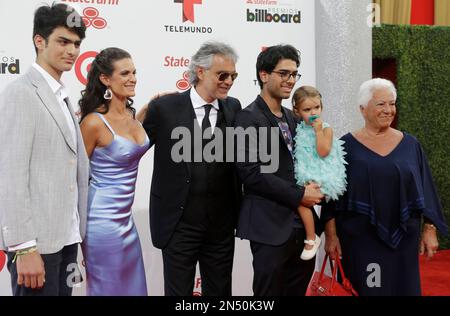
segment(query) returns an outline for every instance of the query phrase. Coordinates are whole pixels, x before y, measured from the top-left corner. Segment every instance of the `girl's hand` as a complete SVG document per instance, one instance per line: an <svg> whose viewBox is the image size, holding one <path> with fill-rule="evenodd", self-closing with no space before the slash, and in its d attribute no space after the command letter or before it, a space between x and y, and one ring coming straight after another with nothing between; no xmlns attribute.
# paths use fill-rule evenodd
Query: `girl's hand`
<svg viewBox="0 0 450 316"><path fill-rule="evenodd" d="M313 121L312 125L316 133L319 132L321 132L323 129L323 122L321 118L320 117Z"/></svg>

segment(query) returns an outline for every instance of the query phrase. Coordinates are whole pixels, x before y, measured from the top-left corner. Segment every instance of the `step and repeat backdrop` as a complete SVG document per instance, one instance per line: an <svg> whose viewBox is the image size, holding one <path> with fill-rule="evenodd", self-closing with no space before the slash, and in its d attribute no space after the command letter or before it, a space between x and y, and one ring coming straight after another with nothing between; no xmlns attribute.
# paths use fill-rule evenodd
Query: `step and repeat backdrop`
<svg viewBox="0 0 450 316"><path fill-rule="evenodd" d="M301 53L302 61L299 71L302 75L299 85L316 83L315 1L311 0L116 0L65 0L59 2L74 6L88 26L86 39L82 43L80 55L73 70L63 75L62 80L68 88L72 102L76 104L84 87L90 63L101 49L113 46L122 48L130 52L137 68L137 94L134 100L137 111L155 94L168 91L184 91L190 88L187 78L187 68L191 57L204 41L213 40L226 42L235 48L240 57L236 67L239 75L229 95L239 98L243 106L250 104L260 91L256 78L255 64L258 54L265 47L282 43L294 45ZM35 57L32 41L32 22L35 9L50 0L1 0L0 5L0 28L2 32L0 44L0 92L9 83L28 70ZM149 295L163 295L163 271L160 251L152 246L148 221L148 203L153 164L153 148L141 161L135 201L133 211L142 244ZM248 242L236 239L236 248L233 275L233 295L252 295L252 259ZM10 282L3 252L0 252L0 295L11 295ZM201 280L198 273L193 291L195 295L201 295ZM75 289L75 295L85 295L85 282ZM79 264L84 275L82 256L79 255ZM290 108L290 99L284 104Z"/></svg>

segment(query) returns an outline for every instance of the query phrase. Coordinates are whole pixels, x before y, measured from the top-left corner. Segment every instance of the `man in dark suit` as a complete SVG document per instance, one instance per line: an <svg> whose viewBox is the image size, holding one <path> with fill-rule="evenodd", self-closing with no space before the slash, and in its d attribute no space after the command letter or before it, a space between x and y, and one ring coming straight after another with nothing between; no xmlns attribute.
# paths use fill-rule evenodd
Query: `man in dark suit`
<svg viewBox="0 0 450 316"><path fill-rule="evenodd" d="M251 142L246 143L236 152L257 153L257 160L237 161L238 173L244 185L244 198L240 211L237 230L237 237L250 240L254 270L253 291L256 296L304 295L314 268L314 260L304 261L300 259L306 234L296 209L301 205L311 207L323 197L317 184L310 184L304 187L296 185L293 160L293 142L296 126L296 119L289 109L282 107L282 99L288 99L295 84L299 77L298 70L300 59L298 51L290 45L268 47L259 56L257 62L257 77L262 91L255 101L237 115L235 126L246 129L257 128L257 142L264 142L271 155L277 155L279 165L273 173L263 169L268 166L262 162L260 148L251 148ZM275 143L271 137L266 141L262 134L262 129L266 129L266 135L270 135L274 130L276 134Z"/></svg>
<svg viewBox="0 0 450 316"><path fill-rule="evenodd" d="M214 42L206 42L193 56L190 63L190 80L193 87L185 93L165 95L152 101L149 105L143 126L155 147L153 174L150 199L150 224L152 240L155 247L162 249L164 269L165 295L191 296L193 292L196 264L199 263L202 280L202 294L212 296L231 295L231 278L234 248L234 233L241 192L233 162L227 159L225 129L234 125L235 114L242 108L238 100L227 96L237 76L235 66L237 56L233 49L226 44ZM178 151L180 143L185 145ZM203 135L200 139L194 135ZM185 132L183 137L178 137Z"/></svg>

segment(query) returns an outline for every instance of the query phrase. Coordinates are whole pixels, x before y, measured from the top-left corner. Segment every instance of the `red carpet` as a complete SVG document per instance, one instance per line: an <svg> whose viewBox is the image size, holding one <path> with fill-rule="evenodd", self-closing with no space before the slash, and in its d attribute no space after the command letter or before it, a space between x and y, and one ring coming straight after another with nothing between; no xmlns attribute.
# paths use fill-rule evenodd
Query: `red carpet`
<svg viewBox="0 0 450 316"><path fill-rule="evenodd" d="M420 268L422 287L422 296L450 296L450 249L445 251L440 251L430 260L426 260L424 256L420 256Z"/></svg>

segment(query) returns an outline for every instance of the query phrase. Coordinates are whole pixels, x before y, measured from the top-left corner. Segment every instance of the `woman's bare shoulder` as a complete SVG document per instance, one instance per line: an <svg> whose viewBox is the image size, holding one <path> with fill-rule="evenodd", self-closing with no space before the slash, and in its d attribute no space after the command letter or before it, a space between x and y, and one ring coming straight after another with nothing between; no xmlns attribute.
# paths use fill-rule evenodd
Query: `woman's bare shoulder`
<svg viewBox="0 0 450 316"><path fill-rule="evenodd" d="M82 129L89 131L98 131L102 128L104 124L103 122L96 112L92 112L94 113L90 113L84 117L80 125Z"/></svg>

